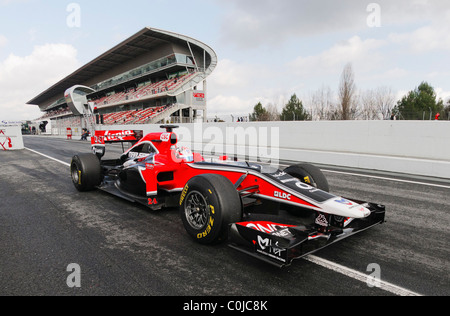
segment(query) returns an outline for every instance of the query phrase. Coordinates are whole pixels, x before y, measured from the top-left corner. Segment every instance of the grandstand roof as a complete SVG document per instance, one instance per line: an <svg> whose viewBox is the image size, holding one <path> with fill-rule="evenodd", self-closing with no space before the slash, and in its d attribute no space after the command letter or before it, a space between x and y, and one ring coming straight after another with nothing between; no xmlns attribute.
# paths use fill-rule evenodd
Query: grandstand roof
<svg viewBox="0 0 450 316"><path fill-rule="evenodd" d="M212 48L199 41L189 37L167 31L146 27L137 33L106 52L90 62L27 102L27 104L40 105L46 101L63 94L65 90L73 86L87 81L98 74L127 62L153 49L163 43L172 43L184 45L188 44L197 47L207 52L211 60L210 67L214 68L217 63L217 57Z"/></svg>

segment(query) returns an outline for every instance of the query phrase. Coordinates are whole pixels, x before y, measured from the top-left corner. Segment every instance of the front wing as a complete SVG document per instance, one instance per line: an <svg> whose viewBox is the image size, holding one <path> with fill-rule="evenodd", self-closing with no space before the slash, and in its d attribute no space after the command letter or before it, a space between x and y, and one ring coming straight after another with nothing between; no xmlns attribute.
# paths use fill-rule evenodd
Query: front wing
<svg viewBox="0 0 450 316"><path fill-rule="evenodd" d="M385 207L381 205L366 203L366 207L372 212L368 217L361 219L355 219L329 218L327 227L323 227L319 219L326 214L318 213L313 224L309 225L289 225L271 222L262 221L235 223L230 225L229 230L229 246L235 249L262 260L278 267L289 266L293 260L303 257L348 237L363 231L374 226L385 222Z"/></svg>

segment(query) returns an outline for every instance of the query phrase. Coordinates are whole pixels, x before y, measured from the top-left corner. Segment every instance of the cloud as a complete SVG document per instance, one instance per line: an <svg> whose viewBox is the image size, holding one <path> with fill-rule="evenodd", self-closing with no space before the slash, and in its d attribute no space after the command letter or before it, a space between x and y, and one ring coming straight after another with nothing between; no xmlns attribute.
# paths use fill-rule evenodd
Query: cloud
<svg viewBox="0 0 450 316"><path fill-rule="evenodd" d="M366 21L373 12L368 10L370 2L379 3L381 24L382 27L389 27L426 24L433 23L433 28L425 28L412 35L419 39L430 39L424 43L431 42L433 48L437 45L438 35L443 35L442 39L448 39L448 17L447 13L450 9L450 2L445 0L382 0L372 1L348 0L343 1L329 0L319 0L315 1L305 0L229 0L218 3L226 8L226 12L221 23L221 36L222 40L242 49L257 48L263 46L271 47L288 42L294 38L309 38L331 33L346 32L356 32L370 29ZM442 22L438 24L433 22L437 19ZM436 28L441 24L443 29ZM409 34L404 34L406 39Z"/></svg>
<svg viewBox="0 0 450 316"><path fill-rule="evenodd" d="M8 40L5 36L0 34L0 49L7 45L8 41Z"/></svg>
<svg viewBox="0 0 450 316"><path fill-rule="evenodd" d="M440 80L438 85L445 87L444 75L439 65L447 63L446 52L450 51L450 2L435 0L381 0L373 1L347 0L343 1L327 0L310 1L304 0L229 0L218 3L225 8L220 30L220 40L233 50L227 57L227 61L211 77L209 106L212 111L224 112L228 106L237 111L249 111L260 100L265 106L269 103L282 104L276 96L287 98L294 92L299 96L324 84L336 88L345 63L351 62L355 73L357 86L361 89L370 89L382 85L388 85L396 89L406 89L416 81L420 82L426 74ZM367 7L372 1L380 5L381 28L371 28L367 19L372 13ZM428 58L428 53L433 53L435 58ZM249 56L249 50L253 50L254 54ZM260 73L258 67L265 68ZM248 60L247 64L243 63L244 58Z"/></svg>
<svg viewBox="0 0 450 316"><path fill-rule="evenodd" d="M214 115L231 114L237 115L241 115L251 113L253 106L258 102L252 103L255 101L252 99L245 99L241 97L234 95L226 95L219 94L211 99L208 103L208 117L214 117Z"/></svg>
<svg viewBox="0 0 450 316"><path fill-rule="evenodd" d="M250 113L257 102L253 95L258 88L258 82L267 76L266 71L263 66L236 62L229 59L222 59L219 63L213 74L208 79L209 94L208 111L208 117L220 116L225 114L229 116L223 119L231 120L231 115L244 115Z"/></svg>
<svg viewBox="0 0 450 316"><path fill-rule="evenodd" d="M450 91L447 90L447 91L440 87L436 87L435 90L438 100L440 98L445 102L450 101Z"/></svg>
<svg viewBox="0 0 450 316"><path fill-rule="evenodd" d="M341 72L344 65L350 62L360 71L364 72L376 68L383 58L377 50L386 45L386 41L371 39L363 40L358 36L354 36L349 39L338 43L326 50L316 55L306 56L300 56L288 64L294 72L300 75L321 76L325 74L337 73Z"/></svg>
<svg viewBox="0 0 450 316"><path fill-rule="evenodd" d="M380 3L382 16L383 26L399 25L403 25L411 23L415 24L420 23L426 23L434 21L436 18L440 19L450 8L450 3L445 0L398 0L394 1L390 0L379 0L374 2Z"/></svg>
<svg viewBox="0 0 450 316"><path fill-rule="evenodd" d="M263 45L271 46L284 42L292 37L312 36L332 31L355 29L366 25L367 13L366 8L368 3L363 3L359 0L335 1L285 0L255 0L251 1L229 0L224 5L231 5L233 9L223 18L221 30L223 39L227 42L232 43L241 48L251 48Z"/></svg>
<svg viewBox="0 0 450 316"><path fill-rule="evenodd" d="M26 3L30 1L31 0L0 0L0 5L2 6L6 6L12 4L17 4Z"/></svg>
<svg viewBox="0 0 450 316"><path fill-rule="evenodd" d="M406 44L414 53L425 53L435 51L450 51L450 25L448 22L450 18L450 11L448 11L441 17L437 17L428 25L421 27L411 32L397 33L393 33L389 35L389 40L394 43L399 44Z"/></svg>
<svg viewBox="0 0 450 316"><path fill-rule="evenodd" d="M237 62L233 61L229 59L220 60L214 72L209 79L213 84L213 85L219 89L224 89L229 88L234 89L238 89L243 87L249 85L256 69L252 69L251 65L245 64L241 64Z"/></svg>
<svg viewBox="0 0 450 316"><path fill-rule="evenodd" d="M25 105L26 102L77 69L80 65L77 59L77 51L73 46L64 44L44 44L46 45L36 46L30 55L22 57L11 54L4 60L0 62L0 87L2 87L2 92L0 95L0 118L8 120L17 120L34 119L42 115L37 106Z"/></svg>

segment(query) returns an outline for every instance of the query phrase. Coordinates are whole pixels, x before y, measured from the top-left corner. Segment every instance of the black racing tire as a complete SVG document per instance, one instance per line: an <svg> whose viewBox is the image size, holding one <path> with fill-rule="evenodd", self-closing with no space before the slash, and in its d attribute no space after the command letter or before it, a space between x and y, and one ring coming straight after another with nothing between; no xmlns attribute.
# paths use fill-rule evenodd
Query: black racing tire
<svg viewBox="0 0 450 316"><path fill-rule="evenodd" d="M102 180L101 173L101 168L100 161L97 156L89 153L90 154L80 154L73 157L71 163L70 168L72 181L77 190L81 192L90 191L95 189L100 184Z"/></svg>
<svg viewBox="0 0 450 316"><path fill-rule="evenodd" d="M300 164L293 165L283 170L288 174L298 179L303 183L310 185L323 191L329 192L329 185L327 179L319 168L311 164L302 163Z"/></svg>
<svg viewBox="0 0 450 316"><path fill-rule="evenodd" d="M310 185L323 191L329 192L329 185L327 179L319 168L311 164L305 163L298 164L285 168L284 172L298 179L303 183ZM314 212L313 210L287 205L283 207L287 211L292 215L303 217L307 217L311 216Z"/></svg>
<svg viewBox="0 0 450 316"><path fill-rule="evenodd" d="M196 241L202 244L216 244L227 240L228 234L229 224L239 222L242 218L242 208L240 196L231 181L225 177L217 174L203 174L195 177L189 180L185 186L180 197L180 216L187 233Z"/></svg>

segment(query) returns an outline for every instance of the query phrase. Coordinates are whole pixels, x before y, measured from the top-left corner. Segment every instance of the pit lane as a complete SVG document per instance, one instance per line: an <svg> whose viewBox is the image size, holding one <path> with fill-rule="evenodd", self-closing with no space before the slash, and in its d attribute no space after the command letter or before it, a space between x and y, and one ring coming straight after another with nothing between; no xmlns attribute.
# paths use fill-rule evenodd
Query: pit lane
<svg viewBox="0 0 450 316"><path fill-rule="evenodd" d="M212 247L199 245L187 237L176 210L172 209L156 212L100 192L78 193L72 185L67 165L74 154L91 151L88 142L45 137L24 137L25 147L46 155L46 157L29 150L0 152L0 295L190 295L273 296L308 295L394 295L390 290L368 286L364 281L310 260L297 260L289 267L281 270L241 254L223 245ZM450 295L450 252L448 248L450 215L449 183L440 179L414 178L403 175L374 174L368 171L339 170L323 165L331 190L338 195L380 203L387 205L387 223L367 231L317 252L313 258L368 275L367 269L370 264L377 264L381 269L381 279L412 293L427 295ZM69 288L65 282L69 273L65 270L70 263L77 263L81 268L81 288ZM107 148L107 154L116 157L121 151L119 145Z"/></svg>

